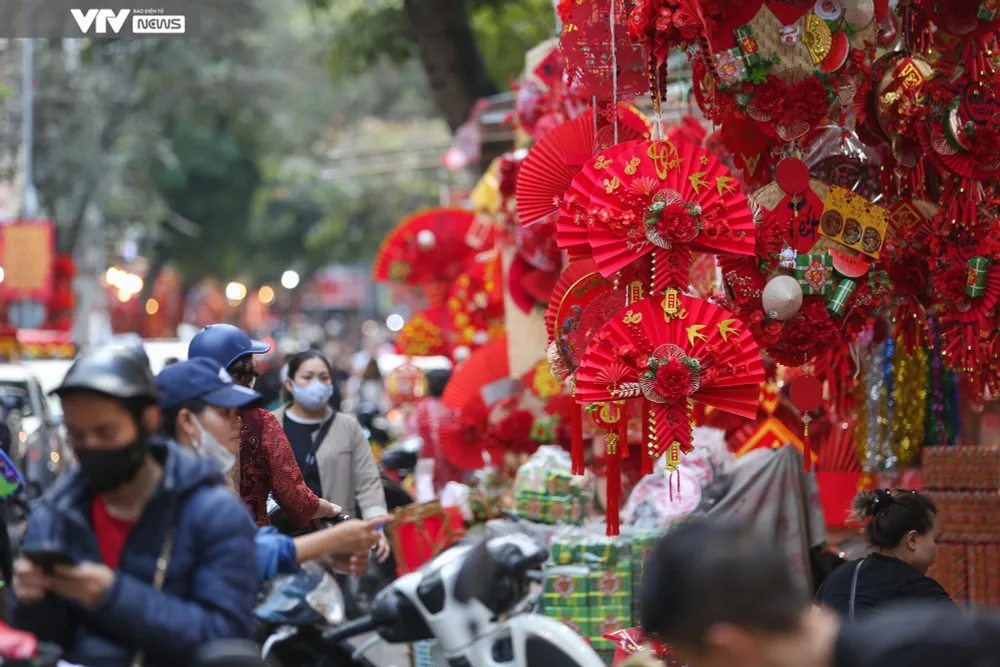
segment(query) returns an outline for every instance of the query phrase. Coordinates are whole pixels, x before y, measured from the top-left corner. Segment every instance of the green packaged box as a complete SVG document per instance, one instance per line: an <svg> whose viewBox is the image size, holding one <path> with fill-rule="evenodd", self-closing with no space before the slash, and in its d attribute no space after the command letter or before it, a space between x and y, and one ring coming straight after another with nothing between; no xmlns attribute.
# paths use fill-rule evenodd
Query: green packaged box
<svg viewBox="0 0 1000 667"><path fill-rule="evenodd" d="M580 499L571 495L566 495L562 496L551 496L546 498L544 510L545 522L555 524L577 525L581 523L583 519L582 505Z"/></svg>
<svg viewBox="0 0 1000 667"><path fill-rule="evenodd" d="M591 536L584 539L582 558L585 564L589 566L599 566L608 567L613 566L621 560L629 560L631 553L631 543L624 538L618 537Z"/></svg>
<svg viewBox="0 0 1000 667"><path fill-rule="evenodd" d="M589 617L590 630L592 634L588 635L592 644L595 640L608 641L603 639L604 634L632 627L632 618L631 607L612 606L591 607Z"/></svg>
<svg viewBox="0 0 1000 667"><path fill-rule="evenodd" d="M572 565L581 563L582 548L581 547L580 538L566 537L557 537L550 543L550 561L555 565Z"/></svg>
<svg viewBox="0 0 1000 667"><path fill-rule="evenodd" d="M546 482L548 496L567 496L571 495L571 484L573 476L569 471L561 470L546 470L547 484Z"/></svg>
<svg viewBox="0 0 1000 667"><path fill-rule="evenodd" d="M590 621L585 608L561 607L544 607L544 614L545 616L559 621L581 636L586 637L590 631L589 625Z"/></svg>
<svg viewBox="0 0 1000 667"><path fill-rule="evenodd" d="M644 530L635 532L632 539L632 554L633 562L641 567L652 550L664 533L661 531Z"/></svg>
<svg viewBox="0 0 1000 667"><path fill-rule="evenodd" d="M587 607L589 603L590 569L580 566L565 566L551 569L547 571L543 584L543 607Z"/></svg>
<svg viewBox="0 0 1000 667"><path fill-rule="evenodd" d="M833 293L834 287L833 266L832 257L828 254L820 254L814 255L805 254L796 256L794 273L805 295L829 295Z"/></svg>
<svg viewBox="0 0 1000 667"><path fill-rule="evenodd" d="M632 569L631 562L622 561L614 569L594 570L590 571L588 587L590 604L593 607L603 607L614 606L632 608Z"/></svg>
<svg viewBox="0 0 1000 667"><path fill-rule="evenodd" d="M545 520L546 516L546 499L543 493L531 493L522 491L517 496L515 502L518 515L524 518L532 521L541 522Z"/></svg>

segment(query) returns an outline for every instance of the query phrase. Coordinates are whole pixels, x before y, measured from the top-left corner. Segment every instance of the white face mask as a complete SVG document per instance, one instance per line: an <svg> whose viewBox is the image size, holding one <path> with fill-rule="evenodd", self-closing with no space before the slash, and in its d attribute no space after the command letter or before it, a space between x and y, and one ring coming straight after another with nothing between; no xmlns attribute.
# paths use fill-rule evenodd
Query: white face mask
<svg viewBox="0 0 1000 667"><path fill-rule="evenodd" d="M221 466L224 473L228 474L235 466L237 459L236 455L231 452L200 424L200 421L192 415L195 424L199 431L199 439L196 445L198 452L203 456L216 460Z"/></svg>

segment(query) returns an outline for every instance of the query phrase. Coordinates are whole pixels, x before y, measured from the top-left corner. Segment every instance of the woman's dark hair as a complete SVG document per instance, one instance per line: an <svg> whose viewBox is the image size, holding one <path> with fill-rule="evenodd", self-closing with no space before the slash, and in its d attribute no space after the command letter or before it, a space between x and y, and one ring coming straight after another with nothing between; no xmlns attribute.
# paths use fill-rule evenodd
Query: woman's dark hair
<svg viewBox="0 0 1000 667"><path fill-rule="evenodd" d="M432 397L439 398L443 395L445 388L451 377L451 372L445 369L435 369L427 372L426 377L428 388L428 395Z"/></svg>
<svg viewBox="0 0 1000 667"><path fill-rule="evenodd" d="M247 355L237 359L230 364L227 370L232 377L235 383L249 387L260 375L256 368L251 355Z"/></svg>
<svg viewBox="0 0 1000 667"><path fill-rule="evenodd" d="M872 546L880 548L892 549L900 545L911 530L923 536L933 528L937 509L932 500L926 496L915 491L905 490L875 489L862 491L855 497L850 520L859 523L865 523L865 534Z"/></svg>
<svg viewBox="0 0 1000 667"><path fill-rule="evenodd" d="M177 425L179 414L182 409L186 409L190 412L196 415L200 414L207 408L208 404L204 400L196 398L184 402L167 410L163 411L161 422L161 429L166 436L175 440L177 436Z"/></svg>
<svg viewBox="0 0 1000 667"><path fill-rule="evenodd" d="M288 379L294 379L300 367L306 362L313 359L318 359L322 361L327 368L332 378L333 372L333 367L329 360L319 351L315 349L310 349L296 354L288 359L287 363L288 369Z"/></svg>
<svg viewBox="0 0 1000 667"><path fill-rule="evenodd" d="M376 380L381 382L383 379L376 359L372 358L366 366L362 374L362 380Z"/></svg>

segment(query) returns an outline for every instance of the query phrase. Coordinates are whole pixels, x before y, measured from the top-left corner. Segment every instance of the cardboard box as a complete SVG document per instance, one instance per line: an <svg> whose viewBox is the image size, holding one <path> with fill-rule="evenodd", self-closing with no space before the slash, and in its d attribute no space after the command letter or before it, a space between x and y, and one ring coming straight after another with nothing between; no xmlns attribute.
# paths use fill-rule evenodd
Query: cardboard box
<svg viewBox="0 0 1000 667"><path fill-rule="evenodd" d="M922 448L923 475L925 488L943 490L972 490L993 491L1000 490L1000 446L946 446L942 447L926 447Z"/></svg>
<svg viewBox="0 0 1000 667"><path fill-rule="evenodd" d="M968 600L968 593L967 544L942 543L938 545L938 552L934 565L928 574L940 583L956 603L963 604Z"/></svg>
<svg viewBox="0 0 1000 667"><path fill-rule="evenodd" d="M935 502L938 510L938 521L943 541L954 543L1000 543L1000 492L994 491L927 491L927 495Z"/></svg>

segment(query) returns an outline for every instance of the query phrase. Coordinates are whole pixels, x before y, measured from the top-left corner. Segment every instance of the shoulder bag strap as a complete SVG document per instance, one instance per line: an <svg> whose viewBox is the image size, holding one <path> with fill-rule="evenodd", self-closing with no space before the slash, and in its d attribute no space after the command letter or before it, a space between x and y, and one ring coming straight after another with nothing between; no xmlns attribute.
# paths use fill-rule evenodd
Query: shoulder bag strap
<svg viewBox="0 0 1000 667"><path fill-rule="evenodd" d="M855 618L855 613L856 593L859 574L861 568L865 561L865 559L861 559L854 569L850 591L849 604L849 618L852 622Z"/></svg>
<svg viewBox="0 0 1000 667"><path fill-rule="evenodd" d="M311 450L305 459L306 469L302 470L303 475L307 481L313 476L317 481L320 479L317 456L318 450L322 445L337 417L337 411L332 416L321 425L313 435L313 444ZM319 490L313 490L319 495Z"/></svg>
<svg viewBox="0 0 1000 667"><path fill-rule="evenodd" d="M164 540L162 548L156 564L156 570L153 577L152 585L155 591L162 591L171 557L173 548L173 539L172 532L168 532ZM144 653L141 649L135 655L130 667L142 667L145 657Z"/></svg>

